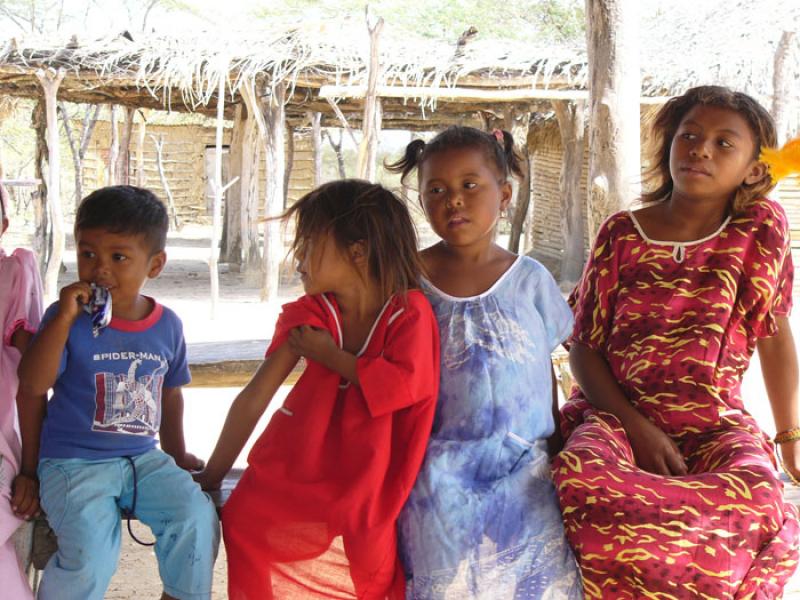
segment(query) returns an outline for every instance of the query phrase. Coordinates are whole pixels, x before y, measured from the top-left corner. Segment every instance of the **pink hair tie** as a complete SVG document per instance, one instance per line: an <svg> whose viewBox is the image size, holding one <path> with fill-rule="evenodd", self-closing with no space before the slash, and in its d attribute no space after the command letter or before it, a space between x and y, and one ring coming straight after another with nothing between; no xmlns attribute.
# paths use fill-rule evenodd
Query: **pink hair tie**
<svg viewBox="0 0 800 600"><path fill-rule="evenodd" d="M504 135L502 130L498 129L492 129L492 134L498 142L502 145L504 141Z"/></svg>

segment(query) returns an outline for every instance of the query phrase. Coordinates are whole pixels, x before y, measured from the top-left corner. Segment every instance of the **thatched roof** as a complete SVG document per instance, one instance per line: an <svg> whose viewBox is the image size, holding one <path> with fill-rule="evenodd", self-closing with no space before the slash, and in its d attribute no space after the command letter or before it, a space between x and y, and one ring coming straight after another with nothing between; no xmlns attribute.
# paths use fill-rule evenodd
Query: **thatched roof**
<svg viewBox="0 0 800 600"><path fill-rule="evenodd" d="M254 81L262 94L278 81L289 83L291 95L287 111L289 119L302 120L307 110L323 111L329 124L336 124L324 90L367 86L368 38L364 22L347 19L334 22L308 23L300 26L275 23L268 30L243 34L218 32L190 37L137 36L132 40L122 36L96 40L10 39L0 46L0 94L35 97L41 93L35 73L40 68L62 68L67 72L58 97L72 102L105 103L214 114L219 77L227 77L228 103L237 102L241 86ZM588 70L585 48L536 48L532 45L475 39L456 52L456 45L385 29L380 39L382 71L378 85L405 91L383 99L385 127L419 128L424 119L457 120L479 111L498 114L508 105L523 110L547 109L547 95L579 96L586 91ZM800 4L790 0L766 0L759 3L675 0L663 12L644 10L641 43L643 97L676 94L695 84L718 82L748 91L768 102L772 92L771 74L775 47L784 27L800 24ZM357 122L363 101L348 96L337 101L342 111ZM432 92L456 88L474 92L455 98L431 98ZM794 72L800 74L795 57ZM800 87L800 75L794 81Z"/></svg>

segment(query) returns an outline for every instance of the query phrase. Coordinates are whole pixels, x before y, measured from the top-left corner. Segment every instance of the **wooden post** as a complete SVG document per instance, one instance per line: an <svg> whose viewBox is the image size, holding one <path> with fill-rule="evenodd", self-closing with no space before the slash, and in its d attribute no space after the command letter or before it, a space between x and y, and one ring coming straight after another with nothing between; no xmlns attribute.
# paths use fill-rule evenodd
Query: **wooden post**
<svg viewBox="0 0 800 600"><path fill-rule="evenodd" d="M260 105L255 93L253 81L249 81L241 86L241 94L247 110L244 123L241 177L240 187L242 196L241 203L242 263L248 279L260 272L261 260L258 241L258 220L260 201L260 179L259 175L263 142L266 135L266 127Z"/></svg>
<svg viewBox="0 0 800 600"><path fill-rule="evenodd" d="M39 70L35 73L44 91L47 132L48 162L48 204L52 230L52 249L46 268L44 280L44 290L47 298L54 299L57 293L58 276L65 248L65 235L60 193L60 144L58 132L57 113L57 91L66 73L61 69L56 71L50 68L46 70Z"/></svg>
<svg viewBox="0 0 800 600"><path fill-rule="evenodd" d="M381 104L376 92L377 84L380 70L379 57L379 38L383 25L383 19L379 18L371 26L369 16L369 8L367 8L367 24L370 42L370 53L368 71L368 82L365 103L361 143L359 147L357 177L371 181L375 180L377 168L378 137L381 126Z"/></svg>
<svg viewBox="0 0 800 600"><path fill-rule="evenodd" d="M266 128L265 164L267 176L265 195L265 205L264 244L264 277L261 292L261 300L266 301L276 300L278 292L281 259L284 252L279 221L271 219L282 213L285 204L283 196L283 181L285 166L285 134L286 130L285 109L286 83L272 84L272 92L265 101L264 113Z"/></svg>
<svg viewBox="0 0 800 600"><path fill-rule="evenodd" d="M323 171L322 150L322 137L321 118L322 114L319 112L313 112L310 116L312 127L313 159L314 165L313 184L315 188L322 184Z"/></svg>
<svg viewBox="0 0 800 600"><path fill-rule="evenodd" d="M175 205L174 200L169 183L166 177L163 158L163 152L164 140L161 134L158 139L153 135L149 135L154 144L156 151L156 163L161 183L167 198L167 206L172 216L174 229L178 229L180 224Z"/></svg>
<svg viewBox="0 0 800 600"><path fill-rule="evenodd" d="M51 250L51 238L49 234L49 222L47 202L48 192L47 180L44 175L47 152L47 136L45 103L43 98L39 98L32 112L31 124L36 136L34 168L35 177L39 182L33 196L35 231L33 242L33 250L37 257L41 277L44 279Z"/></svg>
<svg viewBox="0 0 800 600"><path fill-rule="evenodd" d="M215 150L214 195L212 211L212 231L209 261L211 292L211 318L215 320L219 298L219 279L218 264L221 223L221 214L223 187L222 176L222 148L224 125L224 114L225 88L227 81L227 63L224 69L220 69L219 83L217 95L217 104Z"/></svg>
<svg viewBox="0 0 800 600"><path fill-rule="evenodd" d="M788 84L792 76L792 64L789 59L796 39L796 31L784 31L777 47L774 58L773 83L772 115L775 121L778 137L778 146L782 145L790 135L789 126L789 116L792 111L793 99Z"/></svg>
<svg viewBox="0 0 800 600"><path fill-rule="evenodd" d="M109 186L118 184L117 173L117 161L119 154L119 134L117 118L117 105L110 105L110 142L107 177L106 181Z"/></svg>
<svg viewBox="0 0 800 600"><path fill-rule="evenodd" d="M222 245L220 253L222 261L234 266L241 267L242 261L242 186L246 184L243 175L244 148L245 120L246 109L241 104L237 104L234 113L234 120L229 153L229 169L231 178L239 176L239 180L231 186L226 197L223 228Z"/></svg>
<svg viewBox="0 0 800 600"><path fill-rule="evenodd" d="M294 127L287 123L286 132L287 147L286 150L286 157L284 173L283 195L284 203L283 210L285 210L288 204L288 194L291 175L293 170L295 149L294 136Z"/></svg>
<svg viewBox="0 0 800 600"><path fill-rule="evenodd" d="M136 108L125 108L125 121L119 146L119 151L115 167L116 175L116 182L119 184L129 184L130 180L130 144L132 133L134 117Z"/></svg>
<svg viewBox="0 0 800 600"><path fill-rule="evenodd" d="M627 206L639 195L640 169L640 76L638 38L638 6L636 0L586 0L587 40L590 79L589 172L588 189L590 238L594 236L603 220L615 212Z"/></svg>
<svg viewBox="0 0 800 600"><path fill-rule="evenodd" d="M561 263L560 278L563 287L571 289L581 276L584 257L584 228L582 210L583 199L580 188L583 171L583 165L586 109L584 101L553 101L553 105L558 122L563 152L559 182L559 190L561 197L561 219L564 242L564 252Z"/></svg>
<svg viewBox="0 0 800 600"><path fill-rule="evenodd" d="M514 124L513 111L510 111L506 128L512 132L517 143L517 147L522 160L520 165L523 171L523 177L518 186L516 200L511 218L511 227L508 250L519 254L522 238L522 232L530 205L531 191L530 157L528 146L528 139L530 135L530 112L523 116L519 125ZM521 253L525 252L524 246Z"/></svg>
<svg viewBox="0 0 800 600"><path fill-rule="evenodd" d="M143 187L147 184L147 179L145 171L144 154L144 148L146 133L146 112L141 108L139 111L141 119L138 126L137 131L136 164L136 186Z"/></svg>

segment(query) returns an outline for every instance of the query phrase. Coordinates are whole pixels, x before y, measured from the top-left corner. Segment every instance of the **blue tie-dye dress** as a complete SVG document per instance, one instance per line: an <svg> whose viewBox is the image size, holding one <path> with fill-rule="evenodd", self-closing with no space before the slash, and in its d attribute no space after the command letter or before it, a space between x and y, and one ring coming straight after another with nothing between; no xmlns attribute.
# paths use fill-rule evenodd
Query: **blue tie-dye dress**
<svg viewBox="0 0 800 600"><path fill-rule="evenodd" d="M572 329L572 315L551 276L541 264L527 257L519 257L491 288L478 296L463 298L449 296L426 281L424 290L434 309L440 329L442 362L440 392L434 425L425 460L399 522L400 547L408 581L407 594L410 599L489 599L582 598L582 592L576 563L566 541L556 495L550 478L546 439L554 430L550 353Z"/></svg>

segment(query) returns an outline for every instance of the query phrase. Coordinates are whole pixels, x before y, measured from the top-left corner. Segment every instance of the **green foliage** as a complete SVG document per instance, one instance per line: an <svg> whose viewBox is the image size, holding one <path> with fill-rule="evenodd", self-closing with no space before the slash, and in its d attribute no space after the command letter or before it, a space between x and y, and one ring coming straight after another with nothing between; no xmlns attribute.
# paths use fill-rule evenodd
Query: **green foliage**
<svg viewBox="0 0 800 600"><path fill-rule="evenodd" d="M584 43L584 3L578 0L519 0L499 6L497 0L450 0L426 3L410 3L406 0L378 0L369 3L371 11L392 25L402 30L411 31L423 36L456 41L461 34L471 26L476 27L482 37L493 39L510 39L541 44L554 43L572 45ZM321 18L346 15L362 18L365 4L363 0L285 0L253 9L254 16L264 19L279 17L301 17L316 16Z"/></svg>

